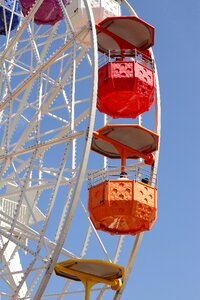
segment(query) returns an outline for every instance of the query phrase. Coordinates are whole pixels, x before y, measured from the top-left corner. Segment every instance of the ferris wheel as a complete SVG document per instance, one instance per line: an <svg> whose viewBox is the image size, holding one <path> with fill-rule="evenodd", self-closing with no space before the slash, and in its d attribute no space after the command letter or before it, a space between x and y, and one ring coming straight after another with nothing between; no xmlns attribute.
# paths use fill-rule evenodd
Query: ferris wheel
<svg viewBox="0 0 200 300"><path fill-rule="evenodd" d="M60 261L91 263L91 258L95 264L88 267L94 269L102 260L111 273L116 263L125 267L119 276L123 277L123 285L112 290L106 280L94 281L101 284L91 288L93 299L120 299L129 277L145 230L149 230L156 219L156 179L158 163L160 126L160 101L158 77L152 51L154 32L153 27L140 19L127 1L109 0L99 1L71 0L0 0L0 205L0 218L1 288L0 295L2 299L84 299L84 287L71 275L66 278L61 278L55 268L56 263ZM120 198L141 187L141 193L146 193L142 201L146 203L138 206L144 221L133 223L131 216L126 217L119 216L119 211L124 216L123 207L113 201L113 207L118 207L117 217L113 219L114 210L106 210L107 216L101 219L102 207L102 198L109 189L116 194L112 200ZM128 69L136 64L139 72L146 72L149 84L139 84L136 90L144 94L140 97L130 97L130 103L126 106L128 91L121 98L121 107L115 102L116 94L113 94L113 77L110 84L107 75L115 71L119 80L128 72L130 77L133 72ZM120 31L123 26L134 28L130 36ZM134 113L131 109L136 98L144 105L137 104ZM109 106L108 92L113 101ZM143 38L136 34L143 31ZM124 82L120 90L124 90Z"/></svg>

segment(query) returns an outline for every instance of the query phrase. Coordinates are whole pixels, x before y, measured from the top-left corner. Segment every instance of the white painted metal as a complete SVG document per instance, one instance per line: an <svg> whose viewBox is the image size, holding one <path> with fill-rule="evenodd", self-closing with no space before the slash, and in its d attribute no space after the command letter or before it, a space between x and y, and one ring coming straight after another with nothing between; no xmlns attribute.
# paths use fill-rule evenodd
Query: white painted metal
<svg viewBox="0 0 200 300"><path fill-rule="evenodd" d="M40 276L52 267L59 254L63 253L66 258L76 257L64 248L60 242L66 238L63 229L63 222L70 224L66 214L72 202L74 207L82 184L88 157L96 107L97 73L97 52L95 27L91 9L86 8L85 24L74 31L66 9L61 2L65 20L54 26L36 26L33 21L34 15L42 2L40 0L35 3L28 16L24 17L20 14L21 24L16 32L9 32L5 37L0 35L0 62L1 66L0 89L1 131L0 146L0 168L1 180L0 195L1 199L0 214L0 235L2 264L3 270L1 274L1 296L8 294L12 299L37 297L39 290ZM60 209L60 216L52 227L52 223ZM65 198L59 206L59 198L62 193ZM87 47L78 41L87 39ZM81 145L76 152L76 139ZM84 89L84 98L80 92L82 85ZM42 289L46 288L42 282ZM78 160L75 159L78 151ZM0 5L4 5L2 0Z"/></svg>
<svg viewBox="0 0 200 300"><path fill-rule="evenodd" d="M21 16L21 25L16 32L9 32L5 38L0 36L0 199L0 238L3 269L0 278L2 287L0 294L2 299L76 299L81 300L84 296L82 287L69 281L64 281L53 274L53 268L56 261L71 258L91 258L102 259L123 265L127 268L123 286L120 292L111 294L107 286L92 289L94 299L102 299L105 293L108 293L108 298L118 300L122 297L124 289L131 273L143 234L134 237L126 236L114 236L96 231L89 218L87 210L87 174L86 170L94 124L97 128L114 121L106 116L98 113L95 121L98 64L95 24L101 17L120 15L122 5L132 14L137 15L127 1L103 0L73 0L71 6L64 7L63 2L59 0L65 19L54 26L35 26L32 19L42 0L37 0L27 17ZM151 117L156 132L160 135L160 100L158 79L156 70L156 88L157 98L154 111L155 115ZM92 154L88 168L97 171L96 175L102 174L99 169L113 163L109 160L101 158ZM128 172L144 167L144 163L140 161L126 167ZM121 167L116 165L108 170L109 175L118 176ZM158 163L158 151L155 164L151 172L156 174ZM136 121L145 126L145 117ZM0 0L0 6L5 4Z"/></svg>
<svg viewBox="0 0 200 300"><path fill-rule="evenodd" d="M108 17L116 16L120 16L121 15L120 4L120 0L90 0L90 3L96 24L102 20ZM75 28L79 28L79 27L84 25L87 21L87 17L86 8L83 0L73 0L70 5L66 6L72 23L74 27Z"/></svg>

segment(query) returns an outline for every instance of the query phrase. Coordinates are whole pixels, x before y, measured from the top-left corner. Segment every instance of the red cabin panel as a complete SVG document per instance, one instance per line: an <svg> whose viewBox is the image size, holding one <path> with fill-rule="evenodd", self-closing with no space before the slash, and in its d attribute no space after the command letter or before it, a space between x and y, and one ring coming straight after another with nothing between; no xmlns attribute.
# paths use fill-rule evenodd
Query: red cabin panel
<svg viewBox="0 0 200 300"><path fill-rule="evenodd" d="M114 118L134 118L143 113L149 110L153 103L155 99L154 92L155 88L154 77L154 72L152 69L145 65L135 61L114 61L116 62L111 62L105 65L99 69L98 93L98 97L97 106L99 111L107 114Z"/></svg>
<svg viewBox="0 0 200 300"><path fill-rule="evenodd" d="M57 22L63 19L63 15L62 10L60 7L58 0L44 0L39 8L35 14L34 19L35 23L39 25L40 24L46 24L53 25ZM19 0L19 1L21 5L22 11L25 16L27 15L30 9L33 5L35 2L35 0ZM66 5L72 2L69 0L62 0L65 5Z"/></svg>

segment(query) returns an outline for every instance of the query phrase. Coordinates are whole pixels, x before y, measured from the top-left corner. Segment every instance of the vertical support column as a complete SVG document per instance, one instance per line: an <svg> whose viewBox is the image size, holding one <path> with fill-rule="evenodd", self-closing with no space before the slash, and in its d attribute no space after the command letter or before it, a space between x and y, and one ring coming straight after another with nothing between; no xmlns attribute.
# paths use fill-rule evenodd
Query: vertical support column
<svg viewBox="0 0 200 300"><path fill-rule="evenodd" d="M84 283L85 289L85 300L90 300L90 291L92 287L94 284L92 281L85 279L87 280L82 280L83 285Z"/></svg>
<svg viewBox="0 0 200 300"><path fill-rule="evenodd" d="M126 156L124 153L125 152L122 152L121 157L121 172L125 172L126 162L127 157Z"/></svg>

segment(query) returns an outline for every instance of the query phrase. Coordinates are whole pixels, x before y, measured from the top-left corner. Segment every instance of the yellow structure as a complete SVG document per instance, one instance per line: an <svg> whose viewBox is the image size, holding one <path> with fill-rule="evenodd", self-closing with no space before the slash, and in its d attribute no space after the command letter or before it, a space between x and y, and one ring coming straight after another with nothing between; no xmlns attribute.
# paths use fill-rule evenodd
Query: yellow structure
<svg viewBox="0 0 200 300"><path fill-rule="evenodd" d="M93 285L100 283L107 284L105 285L110 285L113 290L120 290L124 276L124 269L122 266L116 265L112 263L99 260L89 260L72 259L57 263L54 268L56 275L69 279L77 281L82 281L85 287L85 300L90 300L90 291Z"/></svg>

